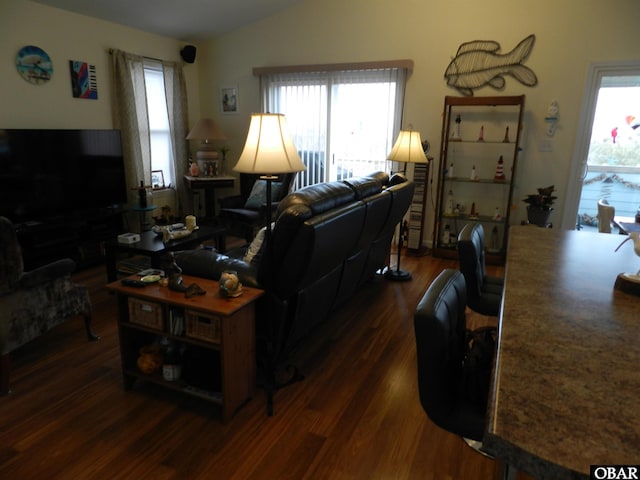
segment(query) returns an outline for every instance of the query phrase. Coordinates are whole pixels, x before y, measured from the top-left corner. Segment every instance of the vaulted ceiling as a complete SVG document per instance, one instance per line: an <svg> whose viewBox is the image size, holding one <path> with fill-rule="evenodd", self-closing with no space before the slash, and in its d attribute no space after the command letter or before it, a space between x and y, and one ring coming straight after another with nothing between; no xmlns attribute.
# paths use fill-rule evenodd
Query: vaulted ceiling
<svg viewBox="0 0 640 480"><path fill-rule="evenodd" d="M239 27L269 16L299 1L300 0L106 0L34 0L35 2L128 26L148 32L176 38L187 41L193 41L211 38Z"/></svg>

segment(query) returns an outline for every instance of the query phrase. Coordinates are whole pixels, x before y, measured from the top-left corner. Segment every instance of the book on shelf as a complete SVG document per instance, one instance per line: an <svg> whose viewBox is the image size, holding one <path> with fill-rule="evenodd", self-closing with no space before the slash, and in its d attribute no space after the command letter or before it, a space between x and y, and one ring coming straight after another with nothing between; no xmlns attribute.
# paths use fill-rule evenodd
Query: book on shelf
<svg viewBox="0 0 640 480"><path fill-rule="evenodd" d="M175 308L169 308L169 334L176 336L183 336L185 332L184 310Z"/></svg>

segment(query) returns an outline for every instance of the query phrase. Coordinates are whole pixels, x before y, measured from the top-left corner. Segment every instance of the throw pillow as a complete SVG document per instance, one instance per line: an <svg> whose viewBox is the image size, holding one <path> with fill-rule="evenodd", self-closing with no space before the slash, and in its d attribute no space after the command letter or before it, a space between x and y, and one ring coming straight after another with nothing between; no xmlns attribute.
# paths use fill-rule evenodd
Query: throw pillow
<svg viewBox="0 0 640 480"><path fill-rule="evenodd" d="M260 229L251 243L248 248L243 259L246 263L259 263L262 255L262 248L264 241L266 229L266 226ZM272 221L272 229L276 225Z"/></svg>
<svg viewBox="0 0 640 480"><path fill-rule="evenodd" d="M248 209L257 210L261 208L266 202L266 181L258 179L254 184L249 197L245 203L244 208ZM272 182L271 201L277 201L280 197L280 192L283 186L282 182Z"/></svg>

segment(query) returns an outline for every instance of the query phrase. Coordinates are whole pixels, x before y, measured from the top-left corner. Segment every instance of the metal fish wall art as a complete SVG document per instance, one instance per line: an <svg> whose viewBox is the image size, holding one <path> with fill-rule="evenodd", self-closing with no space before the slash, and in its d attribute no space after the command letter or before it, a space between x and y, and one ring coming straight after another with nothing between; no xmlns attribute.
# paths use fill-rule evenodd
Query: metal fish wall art
<svg viewBox="0 0 640 480"><path fill-rule="evenodd" d="M449 64L444 74L448 86L455 88L462 94L466 96L473 96L473 90L483 86L488 85L498 90L502 90L505 85L504 75L510 75L526 86L537 86L537 78L534 72L523 64L530 54L535 41L535 35L530 35L525 38L511 51L505 54L500 54L501 45L494 41L474 41L461 44L456 55Z"/></svg>

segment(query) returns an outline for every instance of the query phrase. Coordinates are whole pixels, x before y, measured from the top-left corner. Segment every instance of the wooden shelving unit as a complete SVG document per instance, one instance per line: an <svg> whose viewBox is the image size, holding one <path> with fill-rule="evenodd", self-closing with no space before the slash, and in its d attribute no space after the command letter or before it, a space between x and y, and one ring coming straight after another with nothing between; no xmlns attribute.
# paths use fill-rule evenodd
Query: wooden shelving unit
<svg viewBox="0 0 640 480"><path fill-rule="evenodd" d="M429 172L429 164L433 161L433 157L427 157L430 163L414 163L413 179L415 186L414 194L409 211L407 248L408 254L419 255L423 254L426 249L423 245L424 229L424 224L426 216L428 178Z"/></svg>
<svg viewBox="0 0 640 480"><path fill-rule="evenodd" d="M234 298L220 297L218 281L184 276L184 285L196 283L208 293L187 299L184 294L155 283L142 288L127 286L118 281L108 284L107 288L118 295L118 321L123 380L125 389L131 389L137 380L148 382L206 400L221 407L223 421L228 420L253 394L256 382L255 321L255 302L264 292L258 289L245 287L241 296ZM180 352L181 378L166 380L161 369L150 373L142 372L138 365L141 349L153 345L162 345L164 341Z"/></svg>
<svg viewBox="0 0 640 480"><path fill-rule="evenodd" d="M433 237L433 255L442 258L457 258L456 242L458 234L466 223L480 222L485 229L486 262L501 265L505 260L514 184L520 143L525 96L465 97L445 97L444 106L437 192L436 216Z"/></svg>

